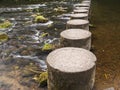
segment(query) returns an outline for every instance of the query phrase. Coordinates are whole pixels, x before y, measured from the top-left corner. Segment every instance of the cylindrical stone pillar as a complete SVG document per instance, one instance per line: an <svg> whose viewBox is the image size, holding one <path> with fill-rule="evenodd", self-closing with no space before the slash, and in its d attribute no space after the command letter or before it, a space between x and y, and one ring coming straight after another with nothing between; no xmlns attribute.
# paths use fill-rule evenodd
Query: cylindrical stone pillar
<svg viewBox="0 0 120 90"><path fill-rule="evenodd" d="M91 1L83 1L80 3L85 4L87 4L85 3L91 4Z"/></svg>
<svg viewBox="0 0 120 90"><path fill-rule="evenodd" d="M88 20L88 14L84 13L78 13L76 14L71 14L71 19L79 19Z"/></svg>
<svg viewBox="0 0 120 90"><path fill-rule="evenodd" d="M79 10L80 9L84 9L89 10L91 8L87 7L76 7L73 9Z"/></svg>
<svg viewBox="0 0 120 90"><path fill-rule="evenodd" d="M76 47L83 48L89 50L90 50L91 46L91 32L89 31L84 30L80 29L69 29L67 30L66 30L60 33L61 39L60 37L60 42L61 46L66 47Z"/></svg>
<svg viewBox="0 0 120 90"><path fill-rule="evenodd" d="M69 29L82 29L89 30L89 21L88 20L74 19L72 20L67 21L67 23L66 28Z"/></svg>
<svg viewBox="0 0 120 90"><path fill-rule="evenodd" d="M48 74L48 90L92 90L93 86L94 86L95 74L95 64L96 58L94 54L87 50L81 48L67 47L65 48L58 49L50 53L47 58Z"/></svg>
<svg viewBox="0 0 120 90"><path fill-rule="evenodd" d="M74 10L72 11L76 14L77 13L84 13L88 14L89 11L85 9L79 9L78 10Z"/></svg>
<svg viewBox="0 0 120 90"><path fill-rule="evenodd" d="M77 3L79 4L74 4L74 7L90 7L90 4L88 3L83 4L85 3Z"/></svg>
<svg viewBox="0 0 120 90"><path fill-rule="evenodd" d="M85 4L87 4L85 3L91 4L91 1L83 1L80 3Z"/></svg>

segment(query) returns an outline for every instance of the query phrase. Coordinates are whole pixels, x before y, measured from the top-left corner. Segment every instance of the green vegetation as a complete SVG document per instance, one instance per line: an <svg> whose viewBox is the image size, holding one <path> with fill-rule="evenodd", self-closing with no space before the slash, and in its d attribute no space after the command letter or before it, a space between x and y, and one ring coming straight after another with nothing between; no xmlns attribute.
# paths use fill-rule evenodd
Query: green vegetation
<svg viewBox="0 0 120 90"><path fill-rule="evenodd" d="M3 41L4 42L8 40L8 35L6 33L2 32L0 32L0 45Z"/></svg>
<svg viewBox="0 0 120 90"><path fill-rule="evenodd" d="M48 22L48 19L41 15L35 17L35 22L38 23L44 23Z"/></svg>
<svg viewBox="0 0 120 90"><path fill-rule="evenodd" d="M47 70L46 72L42 72L39 76L35 76L33 79L37 82L38 82L41 87L42 85L42 87L47 85L48 74Z"/></svg>
<svg viewBox="0 0 120 90"><path fill-rule="evenodd" d="M45 37L49 36L49 33L44 33L44 31L41 35L41 37Z"/></svg>
<svg viewBox="0 0 120 90"><path fill-rule="evenodd" d="M43 46L42 51L49 51L54 49L55 48L54 45L47 43Z"/></svg>
<svg viewBox="0 0 120 90"><path fill-rule="evenodd" d="M65 8L61 7L54 8L54 11L57 12L61 13L66 12Z"/></svg>
<svg viewBox="0 0 120 90"><path fill-rule="evenodd" d="M0 23L0 29L8 28L13 25L12 24L10 21L6 20L2 23Z"/></svg>

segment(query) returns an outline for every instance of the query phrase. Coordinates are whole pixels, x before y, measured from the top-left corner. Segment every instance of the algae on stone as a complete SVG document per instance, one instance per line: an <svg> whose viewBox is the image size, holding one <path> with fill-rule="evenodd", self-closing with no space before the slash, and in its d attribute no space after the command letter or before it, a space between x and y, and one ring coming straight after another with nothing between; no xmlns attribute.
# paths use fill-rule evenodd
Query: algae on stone
<svg viewBox="0 0 120 90"><path fill-rule="evenodd" d="M8 40L8 35L4 32L0 32L0 45L3 41L4 42Z"/></svg>
<svg viewBox="0 0 120 90"><path fill-rule="evenodd" d="M43 32L40 37L45 37L49 36L49 33L45 33Z"/></svg>
<svg viewBox="0 0 120 90"><path fill-rule="evenodd" d="M12 26L12 23L10 21L6 20L2 23L0 23L0 29L8 28Z"/></svg>
<svg viewBox="0 0 120 90"><path fill-rule="evenodd" d="M46 72L42 72L39 76L35 76L33 79L37 82L38 82L40 86L46 86L47 84L48 74L47 70Z"/></svg>
<svg viewBox="0 0 120 90"><path fill-rule="evenodd" d="M35 17L35 22L38 23L44 23L48 22L48 19L41 15L39 15Z"/></svg>
<svg viewBox="0 0 120 90"><path fill-rule="evenodd" d="M54 45L47 43L45 43L44 47L43 45L42 51L46 51L53 50L54 49Z"/></svg>

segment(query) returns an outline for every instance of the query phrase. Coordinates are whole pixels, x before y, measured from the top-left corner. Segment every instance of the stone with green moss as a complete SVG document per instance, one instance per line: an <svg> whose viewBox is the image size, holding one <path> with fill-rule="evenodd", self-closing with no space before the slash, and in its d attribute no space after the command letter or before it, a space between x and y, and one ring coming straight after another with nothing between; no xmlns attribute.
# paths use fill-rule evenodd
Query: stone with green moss
<svg viewBox="0 0 120 90"><path fill-rule="evenodd" d="M10 21L6 20L2 23L0 23L0 29L8 28L12 26L12 23Z"/></svg>
<svg viewBox="0 0 120 90"><path fill-rule="evenodd" d="M8 40L8 35L4 32L0 32L0 44Z"/></svg>
<svg viewBox="0 0 120 90"><path fill-rule="evenodd" d="M38 23L44 23L48 22L48 19L41 15L35 17L35 22Z"/></svg>
<svg viewBox="0 0 120 90"><path fill-rule="evenodd" d="M45 37L49 36L49 33L42 33L40 37Z"/></svg>
<svg viewBox="0 0 120 90"><path fill-rule="evenodd" d="M40 84L41 87L42 85L42 87L47 85L48 74L47 70L46 72L42 72L39 76L34 76L36 77L32 78Z"/></svg>
<svg viewBox="0 0 120 90"><path fill-rule="evenodd" d="M42 51L49 51L54 49L54 45L47 43L46 42L42 49Z"/></svg>
<svg viewBox="0 0 120 90"><path fill-rule="evenodd" d="M66 12L66 10L62 7L58 7L53 9L55 10L53 11L58 12Z"/></svg>

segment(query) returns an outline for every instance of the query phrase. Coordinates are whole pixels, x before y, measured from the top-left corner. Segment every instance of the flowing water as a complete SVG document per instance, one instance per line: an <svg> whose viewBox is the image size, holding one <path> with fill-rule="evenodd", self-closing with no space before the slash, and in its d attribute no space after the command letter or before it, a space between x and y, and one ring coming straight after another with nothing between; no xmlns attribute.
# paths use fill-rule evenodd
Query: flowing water
<svg viewBox="0 0 120 90"><path fill-rule="evenodd" d="M12 22L13 23L12 27L5 29L0 29L0 31L7 33L9 37L9 40L0 44L0 90L44 90L45 88L40 87L41 85L34 78L39 76L41 72L46 71L47 67L45 63L46 57L51 50L50 51L48 50L46 51L42 49L46 43L48 44L55 45L59 45L59 35L61 31L65 29L65 21L58 20L57 17L58 16L64 13L69 13L71 10L71 6L69 7L67 2L63 2L59 3L57 1L55 2L49 2L38 4L25 5L21 5L14 7L1 7L0 10L0 21L8 20ZM48 18L50 20L46 23L42 24L37 25L39 24L34 23L34 18L31 16L39 13ZM61 7L65 8L65 10L58 12L60 11L53 10L59 8L57 7Z"/></svg>
<svg viewBox="0 0 120 90"><path fill-rule="evenodd" d="M5 19L10 20L13 24L13 26L8 29L2 31L6 32L9 36L9 40L7 42L0 44L0 90L45 90L46 88L39 87L39 82L36 82L33 78L37 75L46 70L46 63L45 65L46 56L48 55L49 51L42 51L41 49L44 45L46 42L51 44L55 44L59 45L59 35L61 31L65 29L65 23L69 18L65 19L62 21L59 19L63 13L68 13L68 15L71 11L71 4L66 2L44 2L44 3L28 5L23 5L8 7L4 7L4 5L1 6L0 11L0 19L1 21ZM94 25L94 28L91 28L91 32L93 33L93 38L92 36L93 41L92 45L93 47L92 51L95 53L98 59L97 64L95 90L102 90L106 88L114 87L115 89L116 90L120 90L120 70L119 68L120 64L119 59L120 61L120 53L119 55L120 49L120 41L120 31L119 33L120 25L120 16L119 1L111 0L93 0L91 10L92 10L90 22ZM37 28L36 29L37 25L33 23L33 19L32 15L39 12L46 17L51 21L53 21L53 24L47 27ZM58 7L64 7L66 11L64 12L57 12L53 10ZM48 33L48 35L44 37L42 37L43 33Z"/></svg>

